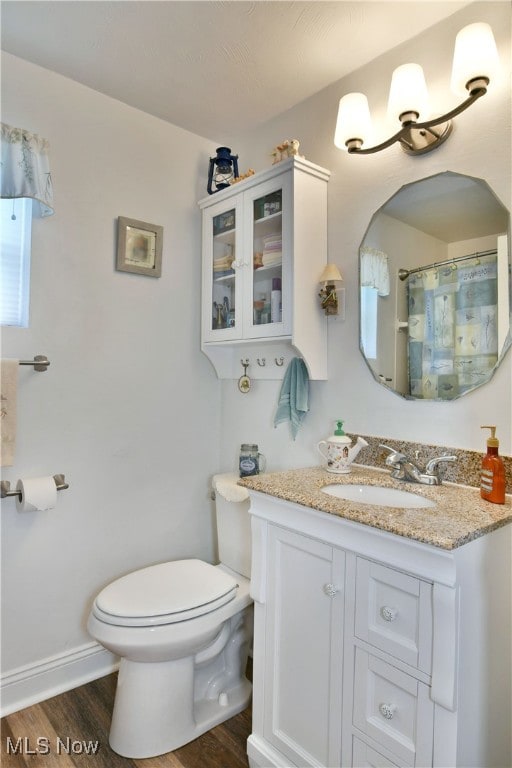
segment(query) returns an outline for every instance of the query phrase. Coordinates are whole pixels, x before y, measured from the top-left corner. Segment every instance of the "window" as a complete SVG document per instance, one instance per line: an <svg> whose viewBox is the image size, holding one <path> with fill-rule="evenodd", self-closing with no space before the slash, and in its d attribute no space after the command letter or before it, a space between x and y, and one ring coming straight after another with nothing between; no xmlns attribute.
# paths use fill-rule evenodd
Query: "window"
<svg viewBox="0 0 512 768"><path fill-rule="evenodd" d="M377 288L369 286L362 286L360 290L361 312L361 343L365 356L369 359L377 359L377 311L378 293Z"/></svg>
<svg viewBox="0 0 512 768"><path fill-rule="evenodd" d="M29 311L30 265L32 210L32 199L28 198L0 199L0 324L24 327L28 327Z"/></svg>

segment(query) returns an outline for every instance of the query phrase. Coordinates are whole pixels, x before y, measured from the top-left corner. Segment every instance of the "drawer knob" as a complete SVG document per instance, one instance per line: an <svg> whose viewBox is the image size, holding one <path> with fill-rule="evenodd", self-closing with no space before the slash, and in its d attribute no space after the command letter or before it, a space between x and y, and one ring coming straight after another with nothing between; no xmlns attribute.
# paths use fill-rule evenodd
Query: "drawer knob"
<svg viewBox="0 0 512 768"><path fill-rule="evenodd" d="M323 588L324 593L329 597L333 598L339 591L339 590L334 584L328 583L330 584L325 584Z"/></svg>
<svg viewBox="0 0 512 768"><path fill-rule="evenodd" d="M393 718L394 713L396 709L396 706L386 703L381 703L379 706L379 710L383 717L389 720Z"/></svg>
<svg viewBox="0 0 512 768"><path fill-rule="evenodd" d="M383 606L380 610L380 613L383 619L388 622L393 622L396 618L398 614L398 609L387 606Z"/></svg>

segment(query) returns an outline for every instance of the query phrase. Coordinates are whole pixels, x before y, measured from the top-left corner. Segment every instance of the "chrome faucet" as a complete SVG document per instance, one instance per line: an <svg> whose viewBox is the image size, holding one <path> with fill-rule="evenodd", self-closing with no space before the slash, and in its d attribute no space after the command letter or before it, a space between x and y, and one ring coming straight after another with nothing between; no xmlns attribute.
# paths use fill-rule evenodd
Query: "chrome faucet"
<svg viewBox="0 0 512 768"><path fill-rule="evenodd" d="M443 482L440 472L440 465L449 462L455 462L458 458L453 455L444 455L430 459L427 464L424 473L419 469L417 465L404 454L393 448L384 444L378 446L390 452L385 461L386 465L393 468L390 476L395 479L429 485L439 485Z"/></svg>

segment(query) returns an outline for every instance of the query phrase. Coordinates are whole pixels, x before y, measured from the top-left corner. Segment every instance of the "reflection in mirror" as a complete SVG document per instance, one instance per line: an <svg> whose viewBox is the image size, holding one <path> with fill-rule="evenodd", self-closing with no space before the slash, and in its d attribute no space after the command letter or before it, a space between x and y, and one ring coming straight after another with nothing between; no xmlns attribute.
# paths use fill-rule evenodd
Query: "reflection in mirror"
<svg viewBox="0 0 512 768"><path fill-rule="evenodd" d="M404 186L383 205L372 217L360 248L360 348L376 380L405 398L452 400L488 382L510 345L511 275L509 245L509 214L485 181L451 172L445 172Z"/></svg>

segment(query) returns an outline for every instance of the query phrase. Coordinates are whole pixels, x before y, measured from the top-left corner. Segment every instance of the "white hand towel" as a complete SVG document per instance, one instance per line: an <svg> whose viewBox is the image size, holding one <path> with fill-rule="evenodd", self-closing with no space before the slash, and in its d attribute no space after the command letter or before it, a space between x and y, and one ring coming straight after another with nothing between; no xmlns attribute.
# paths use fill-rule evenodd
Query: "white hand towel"
<svg viewBox="0 0 512 768"><path fill-rule="evenodd" d="M19 361L12 359L2 359L0 362L0 381L1 401L0 406L1 410L0 429L0 466L12 466L14 462L16 431L17 422L16 416L17 385Z"/></svg>

